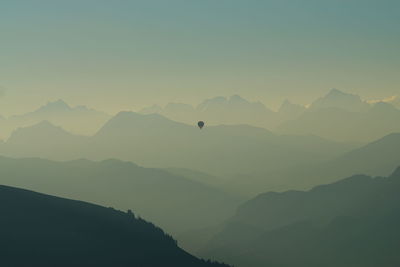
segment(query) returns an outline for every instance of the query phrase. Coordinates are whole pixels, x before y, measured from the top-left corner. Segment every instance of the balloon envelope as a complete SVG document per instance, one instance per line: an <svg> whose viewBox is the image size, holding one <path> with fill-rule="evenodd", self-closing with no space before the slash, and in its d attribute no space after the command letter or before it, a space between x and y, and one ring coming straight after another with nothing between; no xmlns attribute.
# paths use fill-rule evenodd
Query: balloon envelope
<svg viewBox="0 0 400 267"><path fill-rule="evenodd" d="M203 121L199 121L198 124L198 126L201 130L204 126L204 122Z"/></svg>

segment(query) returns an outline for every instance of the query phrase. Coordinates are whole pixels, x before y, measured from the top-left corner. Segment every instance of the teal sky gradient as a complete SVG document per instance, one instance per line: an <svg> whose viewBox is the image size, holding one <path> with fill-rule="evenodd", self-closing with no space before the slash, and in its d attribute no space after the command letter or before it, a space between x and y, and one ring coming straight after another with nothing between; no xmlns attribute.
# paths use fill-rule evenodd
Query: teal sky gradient
<svg viewBox="0 0 400 267"><path fill-rule="evenodd" d="M169 102L184 102L195 104L205 98L221 95L239 94L248 99L261 101L275 109L285 98L305 105L334 87L370 98L400 95L400 1L338 0L332 1L318 0L241 0L153 0L139 1L117 0L113 1L99 0L5 0L0 3L0 88L4 91L0 100L0 114L6 115L28 111L50 100L61 98L73 104L83 104L110 112Z"/></svg>

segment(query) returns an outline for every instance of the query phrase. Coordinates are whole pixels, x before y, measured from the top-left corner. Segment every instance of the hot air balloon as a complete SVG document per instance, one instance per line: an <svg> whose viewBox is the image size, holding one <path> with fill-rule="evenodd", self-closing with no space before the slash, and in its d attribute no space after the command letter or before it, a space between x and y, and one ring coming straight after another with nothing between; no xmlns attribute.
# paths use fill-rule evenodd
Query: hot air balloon
<svg viewBox="0 0 400 267"><path fill-rule="evenodd" d="M198 124L198 126L201 130L203 128L205 123L203 121L199 121Z"/></svg>

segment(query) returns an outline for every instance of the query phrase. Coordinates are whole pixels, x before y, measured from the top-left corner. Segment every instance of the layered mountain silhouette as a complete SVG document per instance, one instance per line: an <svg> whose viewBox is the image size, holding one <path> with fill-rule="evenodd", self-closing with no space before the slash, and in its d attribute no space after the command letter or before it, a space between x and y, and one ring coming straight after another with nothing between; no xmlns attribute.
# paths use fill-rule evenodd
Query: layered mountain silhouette
<svg viewBox="0 0 400 267"><path fill-rule="evenodd" d="M261 102L250 102L238 95L234 95L229 98L222 97L218 97L206 100L199 105L197 109L206 120L213 124L218 124L222 123L227 124L248 124L258 126L267 126L273 123L275 119L274 116L274 112L265 107Z"/></svg>
<svg viewBox="0 0 400 267"><path fill-rule="evenodd" d="M4 142L0 148L1 154L18 157L35 157L35 156L54 159L76 159L81 158L81 154L89 139L86 137L72 134L66 131L62 128L54 125L48 121L42 121L32 126L16 129L8 139Z"/></svg>
<svg viewBox="0 0 400 267"><path fill-rule="evenodd" d="M400 110L395 108L391 103L379 102L371 105L361 100L359 96L344 93L338 90L334 89L324 97L314 102L308 110L295 119L285 121L277 128L278 132L289 134L311 134L332 140L340 141L369 142L391 133L400 131Z"/></svg>
<svg viewBox="0 0 400 267"><path fill-rule="evenodd" d="M110 206L125 210L132 208L144 218L148 219L170 232L175 234L191 229L217 224L231 216L237 206L241 202L241 198L214 187L184 176L163 170L150 168L144 168L129 162L124 162L116 160L108 160L100 162L96 162L85 160L78 160L67 162L57 162L35 158L15 159L0 157L0 184L15 186L59 196L83 200L106 206ZM185 175L190 175L190 170L186 170Z"/></svg>
<svg viewBox="0 0 400 267"><path fill-rule="evenodd" d="M238 95L227 97L222 96L206 99L195 107L184 103L169 103L163 107L156 105L140 110L140 114L159 114L172 120L192 125L201 120L205 121L207 126L214 125L236 125L245 124L268 129L282 134L297 135L316 135L324 138L341 142L368 142L393 132L400 131L399 120L399 98L395 96L381 100L365 101L360 96L343 92L337 89L332 89L324 96L316 100L306 107L285 100L277 111L271 110L260 102L249 101ZM62 100L47 103L47 104L32 112L0 120L1 127L0 138L4 139L8 138L12 131L19 127L27 127L44 120L61 127L72 133L82 135L93 135L111 117L107 114L90 109L84 106L71 107Z"/></svg>
<svg viewBox="0 0 400 267"><path fill-rule="evenodd" d="M196 107L182 103L169 103L163 108L159 106L153 106L141 110L140 113L147 114L157 113L174 120L190 124L198 120L202 120L206 121L208 125L229 124L247 124L260 127L270 128L274 125L276 125L276 114L259 102L252 102L245 99L238 95L232 95L234 96L226 97L220 96L208 99L205 100Z"/></svg>
<svg viewBox="0 0 400 267"><path fill-rule="evenodd" d="M339 168L345 176L351 173L365 173L376 176L383 175L388 175L390 171L400 164L400 133L393 133L350 152L336 159L329 163L329 170L332 171Z"/></svg>
<svg viewBox="0 0 400 267"><path fill-rule="evenodd" d="M399 164L398 134L392 134L354 150L354 145L332 142L314 136L276 135L264 129L243 125L209 126L200 131L196 127L173 121L157 114L144 115L132 112L122 112L113 117L95 136L87 137L73 135L58 127L46 122L30 127L18 129L5 143L0 144L0 151L2 155L14 157L38 157L59 160L70 160L84 158L99 160L114 158L135 162L141 165L162 168L184 168L226 177L224 186L233 191L248 194L260 193L266 190L285 190L293 188L304 189L319 184L324 177L324 182L331 182L356 173L364 173L372 175L386 175ZM375 107L378 111L387 107L382 103ZM386 156L382 157L383 152Z"/></svg>
<svg viewBox="0 0 400 267"><path fill-rule="evenodd" d="M108 121L93 137L86 137L68 136L67 132L61 134L59 130L51 130L36 126L17 130L0 149L3 155L18 157L40 157L61 160L68 160L82 158L101 160L109 158L116 158L135 162L141 165L165 168L175 167L193 169L217 175L226 175L250 173L261 173L267 170L274 170L286 167L313 162L318 162L338 156L353 147L346 144L340 144L312 136L294 136L276 135L264 129L245 125L231 125L209 126L200 131L197 127L170 120L158 114L145 115L132 112L121 112ZM58 141L52 143L53 139Z"/></svg>
<svg viewBox="0 0 400 267"><path fill-rule="evenodd" d="M315 135L340 142L370 142L392 132L400 131L400 110L396 108L398 97L393 97L379 101L365 101L360 96L344 92L337 89L332 89L325 95L312 102L308 107L292 103L286 99L276 112L269 109L259 102L251 102L237 95L229 97L217 97L205 100L195 108L190 105L179 103L170 103L163 108L159 106L154 106L140 111L146 114L157 113L174 120L190 124L198 120L204 120L210 125L225 124L248 124L254 126L266 128L274 132L292 135Z"/></svg>
<svg viewBox="0 0 400 267"><path fill-rule="evenodd" d="M187 253L178 247L175 240L160 229L149 223L137 217L131 211L127 213L83 202L60 198L6 186L0 186L0 211L1 215L0 226L0 241L1 257L0 261L2 266L103 266L190 266L227 266L227 265L203 261Z"/></svg>
<svg viewBox="0 0 400 267"><path fill-rule="evenodd" d="M257 193L261 189L281 191L285 191L291 189L303 190L308 189L322 183L330 183L338 180L342 178L361 173L374 176L386 176L390 174L394 168L400 165L400 133L393 133L337 157L333 159L320 163L314 162L314 163L295 166L288 168L283 168L278 171L268 171L259 174L247 175L245 179L239 176L233 178L225 186L230 188L231 191L236 190L249 192L253 194Z"/></svg>
<svg viewBox="0 0 400 267"><path fill-rule="evenodd" d="M384 178L380 177L373 178L365 175L358 175L330 184L316 187L309 191L291 191L279 193L270 192L262 194L247 202L239 208L236 215L226 223L221 231L201 250L200 254L224 260L237 266L255 267L262 266L350 266L358 267L373 266L398 266L400 262L400 257L397 251L400 244L400 231L398 225L400 221L400 208L398 204L400 200L400 167L389 177Z"/></svg>
<svg viewBox="0 0 400 267"><path fill-rule="evenodd" d="M86 106L82 106L70 107L67 103L60 99L60 100L49 102L36 110L22 115L15 115L0 121L1 125L1 137L5 139L9 136L12 131L20 127L24 127L33 125L43 121L48 121L67 130L76 134L87 135L93 135L110 117L109 115L102 112L87 108Z"/></svg>
<svg viewBox="0 0 400 267"><path fill-rule="evenodd" d="M376 176L389 176L393 169L400 165L400 133L394 133L383 137L366 145L356 149L330 161L319 165L310 165L291 170L291 176L294 179L284 181L287 183L291 183L295 189L296 181L294 181L300 177L305 177L304 182L308 180L303 186L307 184L308 188L319 183L326 183L336 181L340 177L345 177L356 173L361 174L361 173Z"/></svg>
<svg viewBox="0 0 400 267"><path fill-rule="evenodd" d="M280 132L290 134L314 134L332 140L342 141L367 142L379 138L392 132L396 132L400 131L399 123L400 121L400 111L389 104L381 103L377 104L367 112L361 113L351 112L335 108L320 110L317 112L306 112L296 120L290 121L281 125L279 129Z"/></svg>
<svg viewBox="0 0 400 267"><path fill-rule="evenodd" d="M282 122L285 121L295 119L305 112L306 111L306 107L304 107L304 106L292 103L288 100L286 99L282 104L279 109L278 112L278 121Z"/></svg>

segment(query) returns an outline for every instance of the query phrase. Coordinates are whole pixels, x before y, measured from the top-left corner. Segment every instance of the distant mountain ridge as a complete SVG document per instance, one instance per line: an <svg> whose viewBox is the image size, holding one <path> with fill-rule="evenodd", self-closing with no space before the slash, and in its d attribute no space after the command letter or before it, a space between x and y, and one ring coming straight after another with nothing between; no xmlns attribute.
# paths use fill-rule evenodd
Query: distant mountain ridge
<svg viewBox="0 0 400 267"><path fill-rule="evenodd" d="M331 89L327 94L317 99L307 106L298 105L285 100L277 111L273 111L264 106L261 102L251 102L237 95L229 97L220 96L205 100L196 107L181 103L169 103L165 107L155 106L144 109L140 113L148 114L157 113L171 119L193 125L197 120L204 120L208 125L227 124L247 124L268 129L277 133L296 135L315 135L340 142L352 142L356 141L369 142L392 132L400 131L400 110L395 107L399 98L393 97L388 100L376 101L365 101L358 95L347 93L337 89Z"/></svg>
<svg viewBox="0 0 400 267"><path fill-rule="evenodd" d="M321 183L331 183L345 177L355 174L365 174L373 176L388 176L396 167L400 165L400 133L392 133L370 143L354 149L328 161L295 166L290 168L284 168L277 172L270 172L266 171L265 173L252 176L248 175L245 180L238 177L231 181L231 186L242 190L247 187L252 192L257 193L260 188L266 188L267 190L284 191L289 189L304 190L309 189Z"/></svg>
<svg viewBox="0 0 400 267"><path fill-rule="evenodd" d="M354 142L370 142L393 132L400 132L400 110L393 107L392 105L383 103L377 103L365 112L353 112L335 108L331 108L321 109L317 111L304 113L296 119L282 123L278 128L278 132L288 134L296 134L300 135L309 134L317 135L330 140L335 140L339 142L353 141Z"/></svg>
<svg viewBox="0 0 400 267"><path fill-rule="evenodd" d="M332 170L339 167L346 172L347 176L350 172L355 173L367 173L374 176L387 175L392 171L394 167L400 165L400 133L392 133L362 147L354 150L334 160L330 164Z"/></svg>
<svg viewBox="0 0 400 267"><path fill-rule="evenodd" d="M230 125L206 126L201 132L197 127L170 120L158 114L151 114L145 115L132 112L120 112L106 123L93 137L82 137L72 136L66 137L64 142L60 139L61 135L53 136L56 131L34 131L30 128L21 129L0 147L0 151L4 156L21 157L40 157L59 160L68 160L82 158L101 160L108 158L116 158L136 162L141 165L163 168L187 168L206 172L216 175L234 174L250 172L257 172L267 169L275 169L292 164L300 164L332 158L349 149L347 144L340 144L312 136L282 136L273 134L265 129L246 125ZM51 144L52 139L59 141Z"/></svg>
<svg viewBox="0 0 400 267"><path fill-rule="evenodd" d="M55 125L62 127L67 130L76 134L87 135L92 135L111 117L108 114L87 108L86 106L80 106L72 107L62 100L60 99L55 101L51 101L35 110L35 111L20 115L15 115L1 121L1 131L0 133L5 139L17 128L30 126L38 123L42 121L48 121Z"/></svg>
<svg viewBox="0 0 400 267"><path fill-rule="evenodd" d="M299 135L317 135L327 139L343 142L353 142L357 139L365 143L373 140L395 131L400 131L399 124L399 97L395 96L380 100L363 100L360 96L344 92L337 89L332 89L327 94L304 106L285 100L277 111L273 111L258 101L249 101L238 95L233 95L229 97L222 96L206 99L195 107L189 104L172 102L167 104L163 107L155 105L139 110L140 114L159 114L172 120L191 125L195 125L200 120L205 121L206 126L223 124L228 125L246 124L271 130L282 134ZM75 134L91 136L112 117L104 113L96 111L83 106L71 107L61 99L46 104L35 111L23 115L13 116L8 119L0 119L0 138L6 139L16 128L30 126L41 121L46 120ZM386 104L384 109L382 104Z"/></svg>
<svg viewBox="0 0 400 267"><path fill-rule="evenodd" d="M192 124L198 120L205 120L209 125L226 124L248 124L256 126L266 126L270 121L274 120L274 112L265 107L261 102L251 102L238 95L234 95L227 97L219 96L205 100L195 107L182 103L169 103L163 108L159 106L154 106L143 109L139 112L145 114L158 113L171 119L185 123Z"/></svg>
<svg viewBox="0 0 400 267"><path fill-rule="evenodd" d="M79 201L65 199L0 185L0 211L2 218L0 222L0 233L1 265L6 266L122 266L196 266L200 267L213 266L228 266L223 264L208 262L198 259L179 248L174 240L159 228L137 217L131 212L126 213Z"/></svg>
<svg viewBox="0 0 400 267"><path fill-rule="evenodd" d="M307 108L304 106L292 103L287 99L282 103L278 111L281 117L280 120L283 121L284 121L297 118L299 116L304 112L305 112Z"/></svg>
<svg viewBox="0 0 400 267"><path fill-rule="evenodd" d="M99 160L114 158L135 162L141 165L162 168L184 168L205 172L215 176L230 177L229 181L225 179L225 185L234 191L247 192L246 195L257 193L270 189L279 190L288 190L290 185L294 188L304 189L318 184L322 174L328 170L326 183L356 173L366 173L372 175L386 175L398 164L399 152L397 134L387 136L375 145L376 149L369 149L359 153L356 145L335 143L313 136L304 136L276 135L264 129L243 125L209 126L200 131L197 127L169 120L158 114L145 115L131 112L123 112L114 117L93 137L75 136L48 123L42 123L36 126L18 130L6 143L0 143L0 153L5 156L16 157L39 157L58 160L70 160L84 158ZM382 153L387 153L386 157L381 157ZM379 148L380 144L385 148Z"/></svg>
<svg viewBox="0 0 400 267"><path fill-rule="evenodd" d="M332 89L329 93L313 102L308 109L295 118L283 121L277 127L277 132L288 134L312 134L340 142L353 141L370 142L383 136L395 132L400 132L400 110L389 102L378 101L374 103L369 103L368 101L362 100L360 96L346 93L336 89Z"/></svg>
<svg viewBox="0 0 400 267"><path fill-rule="evenodd" d="M318 99L311 104L309 108L311 110L323 109L328 108L337 108L342 109L347 111L358 112L363 112L367 111L370 107L368 103L362 100L360 96L352 94L345 93L337 89L331 89L327 95Z"/></svg>

